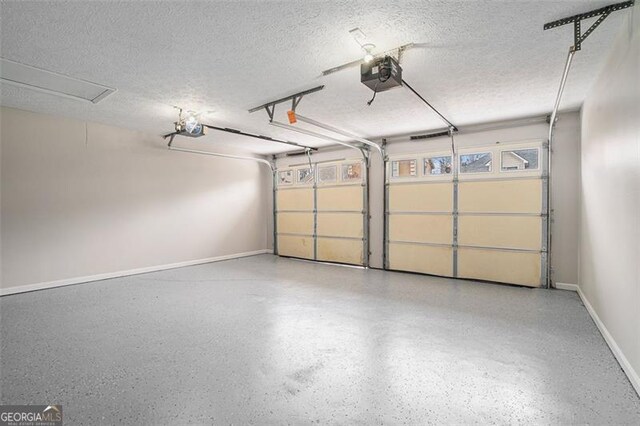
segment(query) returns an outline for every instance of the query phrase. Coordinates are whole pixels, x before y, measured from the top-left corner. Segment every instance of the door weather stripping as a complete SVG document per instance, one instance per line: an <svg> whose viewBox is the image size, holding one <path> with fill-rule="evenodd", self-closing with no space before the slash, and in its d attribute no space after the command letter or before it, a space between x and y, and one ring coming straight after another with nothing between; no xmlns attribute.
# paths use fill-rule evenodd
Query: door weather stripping
<svg viewBox="0 0 640 426"><path fill-rule="evenodd" d="M549 122L548 143L548 156L547 161L548 187L551 188L552 170L553 136L559 108L571 65L574 56L577 51L581 50L581 45L585 40L600 24L612 12L628 8L634 5L635 0L618 3L607 6L584 13L575 15L550 22L544 25L542 29L546 30L572 23L574 24L574 44L569 49L564 69L559 88ZM552 276L551 256L553 211L552 200L552 191L548 189L547 194L547 266L547 282L546 287L553 287ZM587 30L584 34L581 34L581 20L595 17L599 17Z"/></svg>
<svg viewBox="0 0 640 426"><path fill-rule="evenodd" d="M248 160L255 161L260 163L265 164L273 171L275 171L275 167L272 163L265 159L254 157L245 156L241 156L229 154L216 153L207 151L196 150L186 149L170 146L167 148L170 150L190 153L220 157L227 158L243 160Z"/></svg>
<svg viewBox="0 0 640 426"><path fill-rule="evenodd" d="M428 134L414 135L410 136L410 140L420 140L434 138L447 136L451 135L449 131L437 131L439 132L427 133Z"/></svg>

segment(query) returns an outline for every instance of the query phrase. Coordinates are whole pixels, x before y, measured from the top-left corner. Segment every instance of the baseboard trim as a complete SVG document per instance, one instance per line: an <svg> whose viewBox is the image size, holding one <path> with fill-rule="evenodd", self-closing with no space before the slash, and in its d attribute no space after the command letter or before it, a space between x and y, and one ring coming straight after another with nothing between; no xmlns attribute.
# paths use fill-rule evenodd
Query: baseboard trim
<svg viewBox="0 0 640 426"><path fill-rule="evenodd" d="M637 393L640 395L640 377L634 369L606 327L589 301L584 294L579 286L575 286L578 294L583 303L603 337L623 370Z"/></svg>
<svg viewBox="0 0 640 426"><path fill-rule="evenodd" d="M254 251L194 260L154 266L134 269L73 278L11 287L0 289L0 296L4 296L58 287L104 280L121 277L141 274L171 269L202 264L247 257L256 255L274 253L269 249L263 249Z"/></svg>
<svg viewBox="0 0 640 426"><path fill-rule="evenodd" d="M555 288L560 290L564 290L578 292L579 288L577 284L573 284L556 282L555 284Z"/></svg>

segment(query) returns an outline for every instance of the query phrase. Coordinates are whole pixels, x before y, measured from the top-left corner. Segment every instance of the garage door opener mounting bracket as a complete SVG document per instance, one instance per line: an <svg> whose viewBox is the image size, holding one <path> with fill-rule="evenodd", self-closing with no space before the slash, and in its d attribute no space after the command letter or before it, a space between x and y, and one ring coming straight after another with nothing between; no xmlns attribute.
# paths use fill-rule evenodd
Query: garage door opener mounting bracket
<svg viewBox="0 0 640 426"><path fill-rule="evenodd" d="M301 100L305 95L317 92L325 88L324 84L310 89L295 93L291 95L272 101L266 103L262 105L249 109L249 113L251 113L265 109L269 117L270 122L272 122L274 117L275 109L275 105L291 100L292 104L292 110L294 111Z"/></svg>
<svg viewBox="0 0 640 426"><path fill-rule="evenodd" d="M584 13L571 16L547 23L544 25L543 29L546 30L572 23L574 24L574 44L571 48L572 51L576 51L581 50L581 45L586 39L606 18L610 13L616 11L634 6L635 0L631 0L610 5ZM581 22L586 19L592 18L598 16L600 17L581 35Z"/></svg>

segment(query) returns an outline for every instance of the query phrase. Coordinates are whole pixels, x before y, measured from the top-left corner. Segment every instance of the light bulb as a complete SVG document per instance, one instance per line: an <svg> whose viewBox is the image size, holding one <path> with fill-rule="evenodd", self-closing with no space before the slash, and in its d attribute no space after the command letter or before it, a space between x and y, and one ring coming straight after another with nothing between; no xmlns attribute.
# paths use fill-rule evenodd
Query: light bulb
<svg viewBox="0 0 640 426"><path fill-rule="evenodd" d="M185 129L188 133L195 134L199 134L202 130L202 126L194 115L189 115L185 121Z"/></svg>
<svg viewBox="0 0 640 426"><path fill-rule="evenodd" d="M375 45L370 43L365 43L367 44L362 45L362 47L365 53L363 59L365 63L370 63L374 58L373 54L371 52L375 49Z"/></svg>

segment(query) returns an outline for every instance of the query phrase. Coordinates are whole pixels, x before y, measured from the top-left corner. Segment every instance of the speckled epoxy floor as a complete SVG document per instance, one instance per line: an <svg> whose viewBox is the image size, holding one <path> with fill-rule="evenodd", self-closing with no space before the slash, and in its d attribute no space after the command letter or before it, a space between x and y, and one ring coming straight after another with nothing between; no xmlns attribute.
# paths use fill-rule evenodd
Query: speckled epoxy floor
<svg viewBox="0 0 640 426"><path fill-rule="evenodd" d="M640 424L640 401L575 293L539 290L310 263L266 255L10 296L0 298L1 334L1 404L63 404L66 424L168 424L205 423L306 424L310 423L353 424L449 423Z"/></svg>

